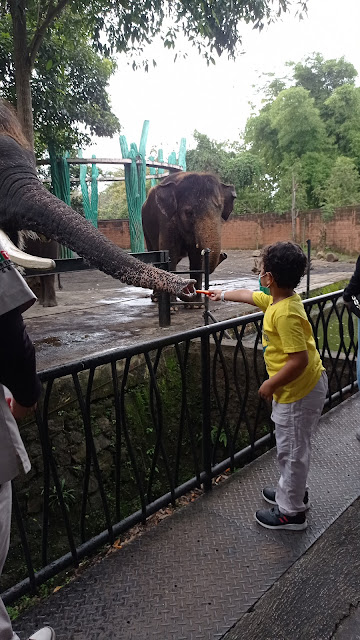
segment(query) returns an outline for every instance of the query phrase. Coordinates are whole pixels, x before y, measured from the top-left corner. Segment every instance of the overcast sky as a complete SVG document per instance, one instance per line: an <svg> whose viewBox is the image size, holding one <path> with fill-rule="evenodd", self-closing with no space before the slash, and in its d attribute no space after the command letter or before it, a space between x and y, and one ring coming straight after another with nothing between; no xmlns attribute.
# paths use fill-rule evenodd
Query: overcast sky
<svg viewBox="0 0 360 640"><path fill-rule="evenodd" d="M118 70L111 80L110 91L113 111L119 119L128 143L135 142L139 145L142 126L145 119L150 121L147 151L148 156L152 146L163 148L165 158L174 149L177 153L181 137L186 137L188 149L194 146L192 134L195 129L218 141L237 140L250 114L249 101L253 103L256 97L253 85L259 84L261 73L273 72L280 77L286 73L285 62L290 60L298 62L313 52L320 52L325 59L345 57L360 72L360 0L308 0L308 16L301 22L290 13L260 33L243 26L242 53L235 61L228 61L225 55L216 59L216 66L207 67L206 63L190 45L185 45L188 53L187 59L173 62L173 54L155 42L146 52L149 59L155 58L158 66L146 73L141 70L133 71L127 64L124 56L118 58ZM121 157L118 136L112 139L96 139L90 149L85 150L86 155L91 152L98 157Z"/></svg>

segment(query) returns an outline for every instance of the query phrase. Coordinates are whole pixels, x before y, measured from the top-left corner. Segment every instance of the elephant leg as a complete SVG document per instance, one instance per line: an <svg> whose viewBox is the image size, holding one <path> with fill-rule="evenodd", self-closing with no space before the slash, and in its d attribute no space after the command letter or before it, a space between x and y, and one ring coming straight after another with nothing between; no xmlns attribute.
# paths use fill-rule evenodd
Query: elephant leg
<svg viewBox="0 0 360 640"><path fill-rule="evenodd" d="M42 303L44 307L52 307L57 306L57 303L55 291L55 274L47 276L41 276L41 281L43 296L43 301Z"/></svg>
<svg viewBox="0 0 360 640"><path fill-rule="evenodd" d="M63 289L63 286L61 282L60 273L58 273L57 276L58 285L58 289L61 290Z"/></svg>
<svg viewBox="0 0 360 640"><path fill-rule="evenodd" d="M40 277L36 276L33 276L25 279L28 285L33 292L37 299L39 304L42 304L42 290L41 281Z"/></svg>

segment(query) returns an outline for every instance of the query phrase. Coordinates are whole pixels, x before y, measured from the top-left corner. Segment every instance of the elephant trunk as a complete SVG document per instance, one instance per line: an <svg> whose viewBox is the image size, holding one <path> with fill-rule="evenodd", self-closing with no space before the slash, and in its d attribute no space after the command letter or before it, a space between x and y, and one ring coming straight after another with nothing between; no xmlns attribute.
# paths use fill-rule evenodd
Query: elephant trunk
<svg viewBox="0 0 360 640"><path fill-rule="evenodd" d="M206 249L206 248L210 249L209 262L209 269L211 274L218 265L221 249L221 223L217 220L211 220L199 224L195 231L196 245L199 250Z"/></svg>
<svg viewBox="0 0 360 640"><path fill-rule="evenodd" d="M65 245L84 258L95 267L127 284L162 291L166 291L178 295L191 281L139 261L112 243L86 220L64 203L51 194L40 182L30 154L9 137L0 135L0 225L9 229L24 229L36 231ZM3 153L3 145L6 149L6 157Z"/></svg>

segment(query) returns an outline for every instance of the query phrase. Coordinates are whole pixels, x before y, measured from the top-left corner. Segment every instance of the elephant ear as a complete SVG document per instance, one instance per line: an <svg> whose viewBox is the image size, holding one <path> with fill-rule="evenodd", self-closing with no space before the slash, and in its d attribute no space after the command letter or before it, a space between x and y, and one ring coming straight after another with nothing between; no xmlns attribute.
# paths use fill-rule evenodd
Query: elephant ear
<svg viewBox="0 0 360 640"><path fill-rule="evenodd" d="M237 197L234 185L228 185L221 183L223 193L224 197L224 205L222 213L222 219L227 220L233 210L234 199Z"/></svg>
<svg viewBox="0 0 360 640"><path fill-rule="evenodd" d="M161 212L165 216L170 219L175 214L177 210L176 187L176 182L170 181L164 184L159 184L155 189L155 199L158 206Z"/></svg>

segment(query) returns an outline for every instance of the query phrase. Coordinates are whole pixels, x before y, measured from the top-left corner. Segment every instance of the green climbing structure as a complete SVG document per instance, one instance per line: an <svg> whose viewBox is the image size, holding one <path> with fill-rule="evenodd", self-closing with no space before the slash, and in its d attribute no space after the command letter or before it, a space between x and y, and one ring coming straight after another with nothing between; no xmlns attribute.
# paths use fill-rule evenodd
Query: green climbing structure
<svg viewBox="0 0 360 640"><path fill-rule="evenodd" d="M70 180L69 167L66 158L70 155L66 153L64 157L57 157L54 146L50 143L49 146L50 170L51 176L52 190L55 196L70 206ZM66 247L60 245L60 258L69 258L73 257L72 251Z"/></svg>

